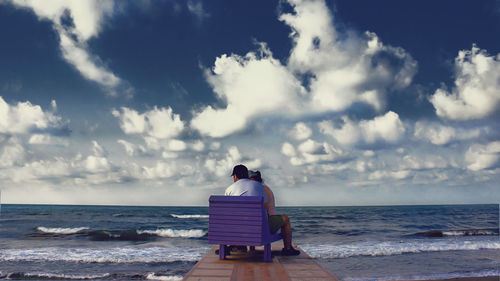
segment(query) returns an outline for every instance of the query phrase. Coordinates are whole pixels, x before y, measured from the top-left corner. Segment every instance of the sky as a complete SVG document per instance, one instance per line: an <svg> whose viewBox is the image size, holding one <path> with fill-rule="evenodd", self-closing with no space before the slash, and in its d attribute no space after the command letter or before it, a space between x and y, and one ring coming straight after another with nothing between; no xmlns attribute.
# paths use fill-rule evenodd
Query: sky
<svg viewBox="0 0 500 281"><path fill-rule="evenodd" d="M207 205L209 194L221 194L232 183L231 172L233 166L242 163L250 169L261 171L263 179L274 191L278 205L334 205L472 204L500 203L500 1L300 0L213 1L191 0L138 1L88 0L0 0L0 187L3 203L143 205Z"/></svg>

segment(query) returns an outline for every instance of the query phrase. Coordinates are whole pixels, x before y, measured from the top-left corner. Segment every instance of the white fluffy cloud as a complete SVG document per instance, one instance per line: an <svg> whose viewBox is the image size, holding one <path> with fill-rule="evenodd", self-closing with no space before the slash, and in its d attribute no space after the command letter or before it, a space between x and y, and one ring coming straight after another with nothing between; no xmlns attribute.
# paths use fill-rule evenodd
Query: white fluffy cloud
<svg viewBox="0 0 500 281"><path fill-rule="evenodd" d="M112 114L120 120L120 126L124 133L129 134L138 134L153 137L159 139L169 139L177 136L184 130L184 124L181 120L179 114L174 114L172 109L170 107L166 108L159 108L155 107L151 110L141 114L134 110L122 106L121 111L113 110Z"/></svg>
<svg viewBox="0 0 500 281"><path fill-rule="evenodd" d="M229 176L234 166L241 163L248 167L248 169L255 169L259 168L262 164L261 160L257 158L253 159L252 158L244 157L236 146L230 146L227 151L222 157L217 153L210 153L207 157L204 163L204 167L208 172L213 174L219 177Z"/></svg>
<svg viewBox="0 0 500 281"><path fill-rule="evenodd" d="M299 114L320 113L331 111L345 111L356 102L367 103L380 112L385 106L385 95L389 90L407 87L416 71L416 62L402 49L383 45L374 33L367 33L361 37L353 36L342 37L333 25L332 16L324 1L320 0L311 1L289 0L296 13L280 15L280 20L292 28L293 47L287 65L283 65L279 60L275 59L265 43L260 43L260 53L250 52L243 57L235 54L221 56L216 59L214 68L206 74L207 80L220 100L227 104L224 108L205 107L195 113L190 126L208 137L223 137L245 128L252 119L264 115L294 116ZM401 62L398 66L392 65L383 57L388 57ZM308 89L300 82L307 79Z"/></svg>
<svg viewBox="0 0 500 281"><path fill-rule="evenodd" d="M496 167L499 162L500 158L500 141L496 141L490 143L486 145L481 145L477 144L471 145L465 154L465 160L467 164L467 169L473 171L477 171L491 168Z"/></svg>
<svg viewBox="0 0 500 281"><path fill-rule="evenodd" d="M288 156L288 157L292 157L296 155L296 153L295 149L293 145L287 142L286 142L282 144L281 151L282 154Z"/></svg>
<svg viewBox="0 0 500 281"><path fill-rule="evenodd" d="M18 139L14 138L10 138L4 146L0 152L0 167L10 167L16 165L21 165L24 163L26 154L24 148L21 144Z"/></svg>
<svg viewBox="0 0 500 281"><path fill-rule="evenodd" d="M330 162L338 160L345 156L345 152L326 142L320 143L315 141L311 139L309 139L298 145L297 149L291 144L287 142L283 143L281 149L281 153L286 156L290 157L290 163L295 166L325 162Z"/></svg>
<svg viewBox="0 0 500 281"><path fill-rule="evenodd" d="M289 133L289 136L297 140L304 140L309 138L312 134L312 130L303 122L298 122L294 127Z"/></svg>
<svg viewBox="0 0 500 281"><path fill-rule="evenodd" d="M340 128L336 128L331 121L326 120L319 123L318 125L320 132L333 138L339 143L343 145L351 145L363 142L368 144L372 144L380 141L393 143L398 141L403 137L406 130L403 123L399 118L399 116L396 112L389 111L384 115L378 116L371 120L363 120L357 123L351 120L346 116L342 118L344 123Z"/></svg>
<svg viewBox="0 0 500 281"><path fill-rule="evenodd" d="M244 57L234 54L230 56L224 55L216 59L214 68L206 73L207 80L219 98L227 103L226 108L218 109L208 106L195 113L190 126L207 136L216 137L223 137L245 128L249 120L260 114L271 114L286 111L290 113L299 112L298 97L303 89L298 81L277 59L273 58L268 48L262 43L260 53L250 52Z"/></svg>
<svg viewBox="0 0 500 281"><path fill-rule="evenodd" d="M116 182L120 180L120 175L114 172L112 162L110 161L104 148L95 141L91 141L91 147L92 153L86 156L79 153L73 157L63 157L59 156L46 159L37 159L36 155L31 154L26 150L18 139L14 138L10 138L8 142L4 144L0 158L0 177L3 181L17 183L28 183L32 184L44 182L63 184L65 185L78 184L99 184L109 182Z"/></svg>
<svg viewBox="0 0 500 281"><path fill-rule="evenodd" d="M141 145L137 145L132 143L121 139L117 141L117 142L122 145L127 155L132 156L146 152L146 149Z"/></svg>
<svg viewBox="0 0 500 281"><path fill-rule="evenodd" d="M500 54L495 57L488 54L474 45L470 51L466 50L460 51L455 61L456 74L455 86L450 93L445 89L439 89L430 97L430 101L435 108L437 115L443 118L458 120L466 120L483 118L488 116L495 112L500 106Z"/></svg>
<svg viewBox="0 0 500 281"><path fill-rule="evenodd" d="M448 168L451 164L449 163L450 159L446 160L441 156L437 155L431 155L406 155L398 162L398 166L400 169L417 170L439 169Z"/></svg>
<svg viewBox="0 0 500 281"><path fill-rule="evenodd" d="M426 140L434 144L439 145L444 145L449 143L455 140L460 140L473 139L479 137L480 133L480 129L476 129L468 130L459 128L455 128L450 126L445 126L437 123L421 121L417 121L415 125L414 131L414 135L416 138Z"/></svg>
<svg viewBox="0 0 500 281"><path fill-rule="evenodd" d="M377 180L388 179L401 180L407 178L411 176L411 172L407 170L388 171L384 170L379 170L369 174L368 177L369 180Z"/></svg>
<svg viewBox="0 0 500 281"><path fill-rule="evenodd" d="M30 144L45 145L53 145L68 146L69 144L68 140L63 138L55 137L50 135L42 134L33 134L29 139L28 143Z"/></svg>
<svg viewBox="0 0 500 281"><path fill-rule="evenodd" d="M87 42L89 39L98 35L101 29L104 19L113 13L114 1L105 1L91 0L87 1L73 0L56 0L48 1L26 0L11 0L10 2L19 7L28 8L32 10L42 20L49 20L53 23L54 30L58 33L60 41L60 48L63 58L77 69L85 78L95 82L107 89L109 93L113 95L117 94L117 87L122 83L121 79L109 70L97 56L91 54ZM72 21L72 26L66 23L70 18ZM126 94L129 94L129 90L125 90Z"/></svg>
<svg viewBox="0 0 500 281"><path fill-rule="evenodd" d="M41 131L46 130L57 129L62 126L61 118L50 112L44 112L39 105L32 105L29 101L23 102L19 102L15 105L9 105L0 95L0 133L7 134L24 134L29 133L35 130Z"/></svg>
<svg viewBox="0 0 500 281"><path fill-rule="evenodd" d="M347 108L357 101L369 104L379 111L385 107L385 94L388 88L401 88L409 85L416 70L416 62L402 49L383 45L375 34L368 32L362 37L349 34L345 40L333 24L333 18L324 1L288 0L295 13L281 14L280 19L292 28L291 38L294 44L289 60L289 68L295 72L312 74L310 81L310 94L312 110L319 111L340 111ZM402 67L392 66L378 56L389 56L402 62Z"/></svg>

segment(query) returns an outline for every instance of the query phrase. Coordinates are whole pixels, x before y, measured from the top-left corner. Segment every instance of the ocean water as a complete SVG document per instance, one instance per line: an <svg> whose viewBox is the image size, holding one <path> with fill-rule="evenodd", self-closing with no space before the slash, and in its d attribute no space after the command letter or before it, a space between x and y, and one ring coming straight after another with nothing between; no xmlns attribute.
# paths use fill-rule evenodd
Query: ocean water
<svg viewBox="0 0 500 281"><path fill-rule="evenodd" d="M27 280L180 280L211 246L207 244L208 207L151 207L95 206L11 205L3 204L0 216L0 279ZM277 209L279 213L286 213L291 217L293 230L293 241L301 247L327 269L342 280L373 280L404 279L409 280L500 275L499 205L451 205L447 206L326 207L286 207Z"/></svg>

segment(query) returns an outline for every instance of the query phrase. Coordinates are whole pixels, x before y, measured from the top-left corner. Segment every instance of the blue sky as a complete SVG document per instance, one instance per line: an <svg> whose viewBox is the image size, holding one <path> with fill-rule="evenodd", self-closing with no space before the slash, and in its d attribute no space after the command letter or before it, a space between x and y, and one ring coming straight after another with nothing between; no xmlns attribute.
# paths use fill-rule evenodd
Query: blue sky
<svg viewBox="0 0 500 281"><path fill-rule="evenodd" d="M108 204L155 205L206 205L209 194L220 194L231 182L229 175L233 166L240 163L261 171L264 179L273 189L280 205L374 205L399 204L498 203L500 196L500 124L500 4L496 1L328 1L321 0L255 1L66 1L0 0L0 185L3 203Z"/></svg>

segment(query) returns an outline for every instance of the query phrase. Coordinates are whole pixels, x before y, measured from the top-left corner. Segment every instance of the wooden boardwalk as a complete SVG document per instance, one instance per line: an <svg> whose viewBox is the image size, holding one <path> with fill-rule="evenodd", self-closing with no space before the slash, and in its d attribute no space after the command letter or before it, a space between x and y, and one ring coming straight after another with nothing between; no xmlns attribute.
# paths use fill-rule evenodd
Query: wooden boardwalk
<svg viewBox="0 0 500 281"><path fill-rule="evenodd" d="M338 279L327 271L317 263L309 256L299 248L302 253L298 256L280 256L279 253L282 247L282 242L277 242L272 244L273 256L272 262L267 263L263 261L263 247L257 247L256 253L252 255L248 253L233 254L225 260L219 260L219 256L214 253L218 246L212 248L186 275L183 280L188 281L251 281L255 280L270 281L284 280L297 281L338 281Z"/></svg>

